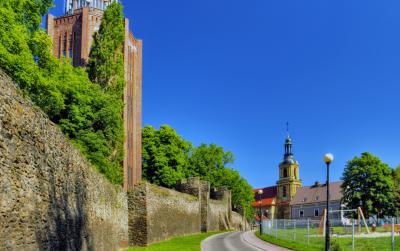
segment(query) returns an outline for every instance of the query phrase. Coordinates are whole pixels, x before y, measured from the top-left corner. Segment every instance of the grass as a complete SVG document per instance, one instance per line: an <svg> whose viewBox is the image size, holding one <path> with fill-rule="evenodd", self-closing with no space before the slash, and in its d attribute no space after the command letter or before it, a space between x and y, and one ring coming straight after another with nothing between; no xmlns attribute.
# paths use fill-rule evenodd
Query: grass
<svg viewBox="0 0 400 251"><path fill-rule="evenodd" d="M200 251L201 247L200 245L201 241L212 235L218 234L222 232L209 232L207 233L203 233L189 236L179 237L173 238L169 240L157 243L152 244L147 247L134 247L124 250L127 251Z"/></svg>
<svg viewBox="0 0 400 251"><path fill-rule="evenodd" d="M280 246L299 251L315 251L324 249L324 238L315 236L309 238L309 243L308 245L307 235L300 230L296 232L296 238L295 242L293 233L288 231L285 233L281 231L278 231L278 239L274 236L264 234L260 237L259 233L257 233L257 236L266 241ZM359 250L378 251L391 250L391 237L378 237L376 238L355 238L355 250ZM345 251L352 250L352 238L331 238L331 249L336 251L341 250ZM400 250L400 237L395 237L395 250Z"/></svg>

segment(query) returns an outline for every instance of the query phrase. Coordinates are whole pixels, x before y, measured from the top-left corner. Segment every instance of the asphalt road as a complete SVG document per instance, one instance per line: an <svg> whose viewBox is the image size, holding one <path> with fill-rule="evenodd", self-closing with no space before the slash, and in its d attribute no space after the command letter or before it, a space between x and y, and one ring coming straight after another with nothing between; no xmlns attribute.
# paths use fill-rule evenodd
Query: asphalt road
<svg viewBox="0 0 400 251"><path fill-rule="evenodd" d="M206 239L201 243L202 251L257 251L264 250L255 247L247 243L243 238L243 235L247 232L229 232L227 233L217 234Z"/></svg>

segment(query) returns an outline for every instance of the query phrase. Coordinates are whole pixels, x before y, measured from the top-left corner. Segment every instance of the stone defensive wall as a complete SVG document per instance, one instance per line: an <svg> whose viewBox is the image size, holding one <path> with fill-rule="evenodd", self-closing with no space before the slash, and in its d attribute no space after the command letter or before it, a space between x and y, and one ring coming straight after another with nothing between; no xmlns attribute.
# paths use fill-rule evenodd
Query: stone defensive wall
<svg viewBox="0 0 400 251"><path fill-rule="evenodd" d="M132 190L128 192L129 222L129 243L133 246L145 246L152 243L168 239L175 236L180 236L193 234L201 232L224 230L234 229L241 230L249 229L249 225L243 216L231 210L231 192L224 188L214 190L210 195L210 186L208 182L202 181L198 178L192 178L178 182L176 189L178 191L160 187L144 182L141 183Z"/></svg>
<svg viewBox="0 0 400 251"><path fill-rule="evenodd" d="M188 235L205 231L235 229L240 230L248 229L249 225L243 216L231 210L231 193L226 189L210 189L209 183L194 177L177 183L176 191L160 187L143 182L127 192L107 181L81 154L65 137L59 128L44 113L25 97L9 77L0 70L0 250L117 250L129 246L143 246L177 236Z"/></svg>
<svg viewBox="0 0 400 251"><path fill-rule="evenodd" d="M21 95L20 91L7 75L0 71L0 250L118 250L120 246L128 246L128 221L127 198L126 193L118 186L114 186L95 170L81 154L65 137L59 128L49 120L44 113Z"/></svg>

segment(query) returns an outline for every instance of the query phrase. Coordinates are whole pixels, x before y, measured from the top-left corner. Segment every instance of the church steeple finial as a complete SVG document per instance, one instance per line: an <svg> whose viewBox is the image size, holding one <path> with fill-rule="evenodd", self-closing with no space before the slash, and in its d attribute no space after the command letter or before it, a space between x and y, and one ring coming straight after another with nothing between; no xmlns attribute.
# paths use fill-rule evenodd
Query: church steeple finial
<svg viewBox="0 0 400 251"><path fill-rule="evenodd" d="M292 149L292 142L289 131L289 122L287 122L286 125L286 129L287 137L285 141L285 151L284 158L285 160L292 157L293 156Z"/></svg>

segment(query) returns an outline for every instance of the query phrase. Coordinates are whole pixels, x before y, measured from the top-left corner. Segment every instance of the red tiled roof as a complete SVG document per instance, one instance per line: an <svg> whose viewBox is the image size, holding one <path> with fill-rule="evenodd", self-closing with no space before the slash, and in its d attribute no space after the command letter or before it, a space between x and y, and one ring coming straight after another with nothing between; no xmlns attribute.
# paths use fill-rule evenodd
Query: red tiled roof
<svg viewBox="0 0 400 251"><path fill-rule="evenodd" d="M277 196L277 186L271 186L273 187L268 187L256 189L253 189L254 195L254 199L257 200L255 201L260 200L260 195L257 194L258 190L263 190L263 194L261 195L261 199L274 198Z"/></svg>
<svg viewBox="0 0 400 251"><path fill-rule="evenodd" d="M261 206L268 206L275 204L273 202L274 198L265 198L267 199L262 199L261 202ZM256 207L260 206L260 201L254 201L253 203L252 201L252 206L255 207Z"/></svg>

